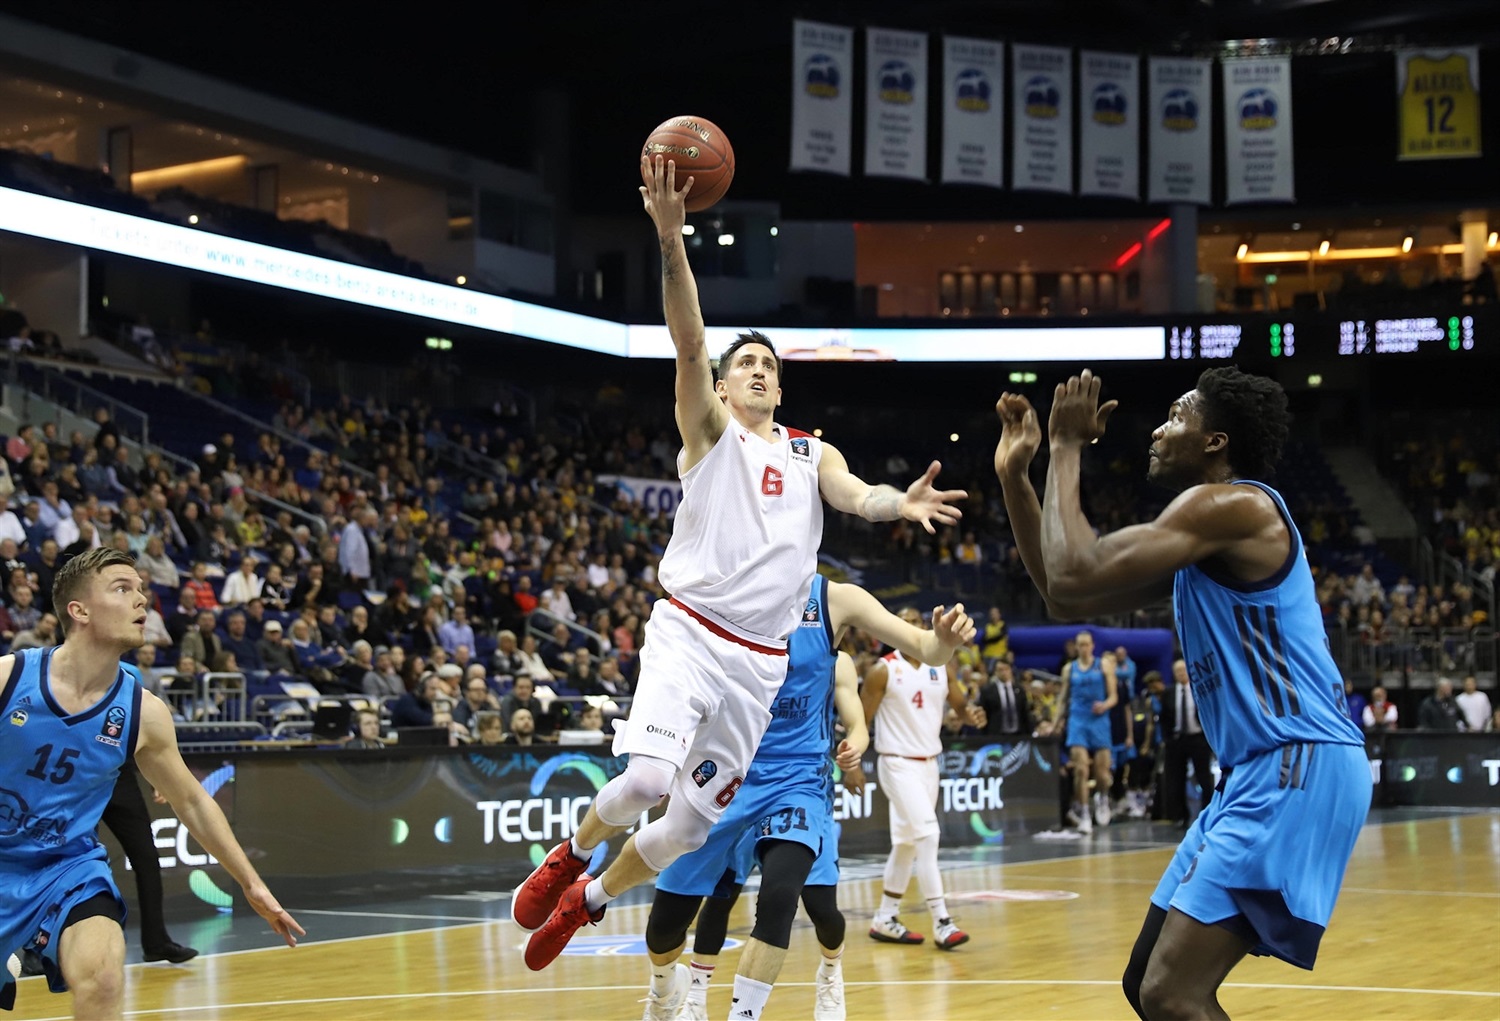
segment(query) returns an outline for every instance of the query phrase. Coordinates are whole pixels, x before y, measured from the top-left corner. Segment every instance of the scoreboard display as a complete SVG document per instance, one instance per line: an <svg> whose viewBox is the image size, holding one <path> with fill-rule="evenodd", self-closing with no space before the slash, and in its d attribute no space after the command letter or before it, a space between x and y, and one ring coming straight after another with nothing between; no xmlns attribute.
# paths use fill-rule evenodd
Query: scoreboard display
<svg viewBox="0 0 1500 1021"><path fill-rule="evenodd" d="M1212 361L1262 363L1291 359L1303 361L1345 358L1426 357L1463 358L1500 352L1500 308L1486 304L1402 315L1358 317L1327 312L1283 315L1253 313L1205 317L1195 320L1169 319L1165 324L1167 360Z"/></svg>

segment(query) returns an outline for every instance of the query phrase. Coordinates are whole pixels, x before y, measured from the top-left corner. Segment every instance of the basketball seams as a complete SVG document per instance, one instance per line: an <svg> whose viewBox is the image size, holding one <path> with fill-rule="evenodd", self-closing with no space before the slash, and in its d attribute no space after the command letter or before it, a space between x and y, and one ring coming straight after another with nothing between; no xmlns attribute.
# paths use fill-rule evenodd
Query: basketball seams
<svg viewBox="0 0 1500 1021"><path fill-rule="evenodd" d="M735 174L735 165L732 143L718 126L700 117L683 116L671 118L661 123L648 136L642 150L642 158L656 156L675 163L679 178L694 177L695 191L686 200L687 212L702 212L715 204L726 194ZM674 149L696 149L697 156L670 152L650 152L652 146Z"/></svg>

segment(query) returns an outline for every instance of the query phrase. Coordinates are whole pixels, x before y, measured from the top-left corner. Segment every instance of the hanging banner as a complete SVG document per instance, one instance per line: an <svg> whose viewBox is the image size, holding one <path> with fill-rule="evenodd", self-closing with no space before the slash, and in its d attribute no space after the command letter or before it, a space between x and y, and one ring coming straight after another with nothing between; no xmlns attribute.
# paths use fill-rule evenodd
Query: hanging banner
<svg viewBox="0 0 1500 1021"><path fill-rule="evenodd" d="M1013 151L1011 186L1016 189L1072 192L1072 57L1070 49L1049 47L1012 45Z"/></svg>
<svg viewBox="0 0 1500 1021"><path fill-rule="evenodd" d="M1079 191L1081 195L1105 195L1139 200L1139 140L1140 136L1139 61L1134 55L1083 51L1080 55L1080 146Z"/></svg>
<svg viewBox="0 0 1500 1021"><path fill-rule="evenodd" d="M1223 62L1222 69L1226 182L1226 204L1294 201L1290 57L1282 56Z"/></svg>
<svg viewBox="0 0 1500 1021"><path fill-rule="evenodd" d="M870 28L866 32L867 49L866 70L867 90L864 170L866 175L926 180L927 102L927 34Z"/></svg>
<svg viewBox="0 0 1500 1021"><path fill-rule="evenodd" d="M1003 187L1003 44L997 41L950 36L944 38L943 73L943 125L942 182Z"/></svg>
<svg viewBox="0 0 1500 1021"><path fill-rule="evenodd" d="M1478 157L1482 155L1479 84L1478 47L1461 47L1442 51L1410 50L1396 51L1400 133L1398 157L1404 160Z"/></svg>
<svg viewBox="0 0 1500 1021"><path fill-rule="evenodd" d="M801 20L793 22L793 70L792 137L790 166L792 170L820 171L849 176L852 126L852 108L849 78L853 69L853 28Z"/></svg>
<svg viewBox="0 0 1500 1021"><path fill-rule="evenodd" d="M1148 202L1211 203L1211 173L1210 60L1151 57L1148 72L1149 159Z"/></svg>

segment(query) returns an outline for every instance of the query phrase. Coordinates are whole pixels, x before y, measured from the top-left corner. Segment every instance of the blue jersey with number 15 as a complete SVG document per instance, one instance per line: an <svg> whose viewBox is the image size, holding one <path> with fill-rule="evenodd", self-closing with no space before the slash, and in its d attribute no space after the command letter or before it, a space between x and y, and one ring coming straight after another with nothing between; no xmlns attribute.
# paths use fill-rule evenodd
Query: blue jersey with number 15
<svg viewBox="0 0 1500 1021"><path fill-rule="evenodd" d="M118 773L133 751L138 732L142 689L136 669L122 664L110 689L98 703L71 716L55 700L50 685L49 667L55 648L24 650L16 654L11 676L0 702L0 873L32 872L58 861L86 856L100 847L95 832L115 785Z"/></svg>

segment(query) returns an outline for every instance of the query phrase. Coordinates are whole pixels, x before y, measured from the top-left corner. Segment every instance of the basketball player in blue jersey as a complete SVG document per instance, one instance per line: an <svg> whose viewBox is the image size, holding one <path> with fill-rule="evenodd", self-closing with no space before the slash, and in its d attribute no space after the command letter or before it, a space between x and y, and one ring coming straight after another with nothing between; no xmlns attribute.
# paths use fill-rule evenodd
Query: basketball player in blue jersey
<svg viewBox="0 0 1500 1021"><path fill-rule="evenodd" d="M1108 791L1112 785L1112 710L1119 700L1114 656L1108 652L1101 659L1094 656L1094 637L1089 631L1080 631L1075 638L1076 658L1063 666L1059 703L1065 716L1065 745L1068 749L1074 785L1074 800L1068 816L1081 834L1091 833L1093 821L1106 827L1111 819ZM1089 789L1091 776L1095 786L1091 813Z"/></svg>
<svg viewBox="0 0 1500 1021"><path fill-rule="evenodd" d="M239 882L249 903L290 946L303 930L270 894L234 837L221 810L188 770L178 751L172 717L163 702L143 689L136 668L120 663L120 656L143 645L147 603L131 555L103 546L74 557L57 572L53 604L64 629L63 645L0 656L0 849L0 956L29 949L39 956L53 992L72 990L75 1017L122 1017L124 1008L124 904L113 880L105 849L94 835L121 768L132 757L147 781L167 798L185 827ZM6 984L2 999L13 1003L14 986Z"/></svg>
<svg viewBox="0 0 1500 1021"><path fill-rule="evenodd" d="M1021 556L1054 617L1073 618L1126 611L1170 595L1202 728L1225 770L1220 793L1191 825L1156 890L1122 980L1127 999L1141 1018L1225 1018L1216 990L1245 954L1271 955L1310 970L1370 802L1372 785L1361 734L1344 709L1342 681L1327 644L1302 541L1279 494L1267 484L1290 428L1286 396L1278 383L1231 368L1205 370L1194 389L1176 400L1150 440L1148 478L1179 493L1155 520L1100 536L1089 526L1080 502L1080 452L1101 435L1117 401L1099 404L1100 380L1087 370L1057 387L1049 420L1051 458L1043 506L1026 476L1041 438L1036 414L1023 396L1005 393L997 405L1004 429L994 458Z"/></svg>
<svg viewBox="0 0 1500 1021"><path fill-rule="evenodd" d="M961 606L934 609L932 631L920 629L895 616L862 588L814 576L800 623L789 639L787 675L745 783L702 847L678 859L658 876L646 937L653 975L644 1018L706 1017L706 990L725 937L729 912L752 869L758 864L762 875L755 924L735 976L734 1018L758 1019L783 964L800 895L823 951L815 985L814 1021L841 1021L845 1016L841 964L846 920L837 907L838 843L832 808L833 785L830 758L835 710L847 733L835 756L850 789L864 786L860 761L869 741L852 659L835 651L848 628L856 627L922 661L941 665L974 637L976 627ZM687 930L705 897L709 900L699 916L691 971L676 963L684 947Z"/></svg>

